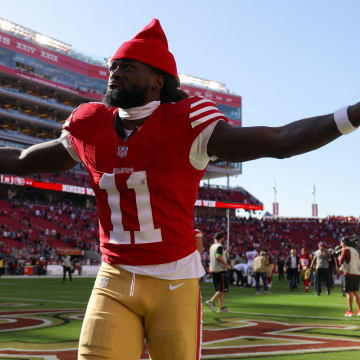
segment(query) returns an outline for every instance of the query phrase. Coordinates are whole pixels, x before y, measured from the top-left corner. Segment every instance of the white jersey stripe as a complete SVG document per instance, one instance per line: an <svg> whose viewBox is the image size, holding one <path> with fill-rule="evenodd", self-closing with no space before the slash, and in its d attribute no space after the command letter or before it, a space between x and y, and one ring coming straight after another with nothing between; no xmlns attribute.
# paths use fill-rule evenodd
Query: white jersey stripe
<svg viewBox="0 0 360 360"><path fill-rule="evenodd" d="M206 103L207 102L212 105L216 105L215 104L213 101L203 98L205 99L202 99L196 102L191 104L190 107L191 108L193 108L203 103Z"/></svg>
<svg viewBox="0 0 360 360"><path fill-rule="evenodd" d="M218 111L218 108L215 106L208 106L206 107L201 108L198 110L194 111L190 113L190 118L194 117L202 113L212 110L214 110Z"/></svg>
<svg viewBox="0 0 360 360"><path fill-rule="evenodd" d="M218 112L207 115L208 116L203 117L199 118L200 119L195 120L192 122L191 123L192 128L194 128L199 125L211 119L216 118L223 118L224 120L224 115L222 113Z"/></svg>

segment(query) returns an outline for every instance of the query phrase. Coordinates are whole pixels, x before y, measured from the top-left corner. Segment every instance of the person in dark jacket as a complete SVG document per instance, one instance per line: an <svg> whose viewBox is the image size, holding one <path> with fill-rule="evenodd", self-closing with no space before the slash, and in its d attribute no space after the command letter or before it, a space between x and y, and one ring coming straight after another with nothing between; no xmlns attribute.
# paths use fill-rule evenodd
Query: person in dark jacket
<svg viewBox="0 0 360 360"><path fill-rule="evenodd" d="M285 262L285 268L287 272L290 286L290 291L292 292L297 290L298 278L299 258L299 257L296 252L296 249L292 248L289 255L286 259Z"/></svg>

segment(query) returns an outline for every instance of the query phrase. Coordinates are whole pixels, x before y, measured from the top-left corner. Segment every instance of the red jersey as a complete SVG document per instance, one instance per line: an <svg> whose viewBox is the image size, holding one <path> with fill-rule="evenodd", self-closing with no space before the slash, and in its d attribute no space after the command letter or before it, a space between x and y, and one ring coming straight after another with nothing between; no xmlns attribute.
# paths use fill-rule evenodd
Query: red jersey
<svg viewBox="0 0 360 360"><path fill-rule="evenodd" d="M305 270L305 269L310 267L311 261L309 254L305 254L307 255L300 255L299 260L300 258L299 264L300 262L300 269Z"/></svg>
<svg viewBox="0 0 360 360"><path fill-rule="evenodd" d="M76 109L63 126L69 132L68 136L75 151L89 171L91 184L97 200L99 223L100 247L105 262L112 264L137 265L150 265L166 263L181 259L195 251L193 219L193 209L197 194L199 183L205 171L196 169L190 164L189 156L192 143L206 126L218 119L226 119L211 101L197 97L190 97L176 103L161 104L126 142L119 136L113 127L117 108L110 108L100 103L86 103Z"/></svg>

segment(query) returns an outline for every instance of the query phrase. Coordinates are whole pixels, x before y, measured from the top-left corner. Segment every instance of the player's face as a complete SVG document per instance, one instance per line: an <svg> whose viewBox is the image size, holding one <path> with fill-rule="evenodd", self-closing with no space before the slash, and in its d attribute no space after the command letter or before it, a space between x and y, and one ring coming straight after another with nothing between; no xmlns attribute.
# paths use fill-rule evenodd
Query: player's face
<svg viewBox="0 0 360 360"><path fill-rule="evenodd" d="M119 107L125 109L144 105L149 102L154 100L152 92L151 92L154 79L157 74L149 67L147 65L137 61L129 59L121 59L112 61L110 68L110 73L107 90L104 97L104 103L109 106Z"/></svg>

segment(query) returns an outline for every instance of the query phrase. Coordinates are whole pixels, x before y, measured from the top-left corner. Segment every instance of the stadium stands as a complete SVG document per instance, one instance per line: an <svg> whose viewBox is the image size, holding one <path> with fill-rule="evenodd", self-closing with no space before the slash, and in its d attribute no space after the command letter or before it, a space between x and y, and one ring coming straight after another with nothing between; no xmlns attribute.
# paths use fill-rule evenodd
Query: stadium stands
<svg viewBox="0 0 360 360"><path fill-rule="evenodd" d="M59 137L63 122L79 104L90 101L100 101L106 88L108 72L106 65L71 50L71 46L66 43L62 49L52 49L23 36L2 29L0 33L7 45L0 44L0 146L12 146L23 148ZM8 258L8 263L22 263L29 258L38 261L40 257L52 262L57 260L56 248L73 248L98 251L98 226L94 200L85 199L79 195L61 194L30 189L19 190L14 186L0 184L0 257ZM312 219L237 219L233 209L231 213L230 235L231 251L235 254L242 252L251 244L279 253L286 252L290 246L315 248L317 241L322 240L332 246L342 234L359 231L357 219L331 218L322 220ZM215 100L219 108L233 124L242 126L242 97L230 93L223 84L215 89L210 86L213 82L180 74L183 90L190 95L202 96ZM227 189L217 186L204 185L199 190L198 199L233 203L261 205L261 202L243 188ZM195 212L195 226L204 232L205 250L210 245L215 232L227 230L227 223L224 209L203 209ZM89 178L83 166L79 164L73 170L60 174L43 174L28 177L41 182L52 182L89 188ZM241 165L218 160L210 163L205 175L206 179L236 175L241 173ZM36 49L36 54L27 53L20 49L18 43ZM36 55L42 50L48 57Z"/></svg>
<svg viewBox="0 0 360 360"><path fill-rule="evenodd" d="M10 194L11 200L0 199L0 256L14 259L32 257L36 259L44 257L49 261L56 261L56 249L72 248L98 251L98 227L96 209L94 205L87 209L83 204L74 205L71 199L52 202L39 202L27 193L28 200L23 201L24 194L15 190ZM249 246L269 250L275 256L287 254L292 247L300 248L307 247L310 252L317 248L317 243L322 240L328 248L337 245L340 237L360 232L360 225L357 218L331 217L324 219L291 219L277 218L259 219L250 217L249 219L235 217L234 212L230 218L230 249L233 256L240 255L247 250ZM211 209L203 209L201 213L197 213L195 217L195 227L200 229L204 235L204 258L205 264L208 256L208 249L216 232L220 231L227 232L227 220L224 214L219 216ZM208 188L200 188L199 194L208 194L210 198L217 195L228 202L230 198L246 200L242 195L234 194L234 190L217 189L213 192Z"/></svg>

